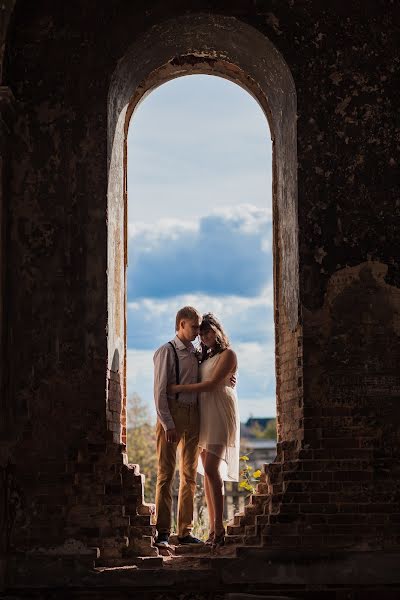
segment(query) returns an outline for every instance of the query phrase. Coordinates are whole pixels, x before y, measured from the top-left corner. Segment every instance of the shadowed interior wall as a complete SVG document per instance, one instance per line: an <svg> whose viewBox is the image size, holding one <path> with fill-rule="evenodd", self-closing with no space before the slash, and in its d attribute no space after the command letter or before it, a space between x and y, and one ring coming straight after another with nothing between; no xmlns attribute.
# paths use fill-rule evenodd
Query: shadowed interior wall
<svg viewBox="0 0 400 600"><path fill-rule="evenodd" d="M7 332L2 371L7 434L1 442L3 552L54 549L61 553L72 552L65 540L72 538L76 555L98 546L105 561L152 551L152 529L142 495L142 477L137 468L127 466L119 416L124 397L124 332L123 263L116 261L125 243L120 199L123 194L123 143L129 116L117 120L130 102L133 89L115 88L115 75L129 53L155 27L184 20L204 41L210 29L197 29L201 12L214 23L226 16L234 31L249 30L246 49L256 49L263 38L281 58L291 74L297 101L297 144L298 248L292 247L294 178L282 196L275 190L279 212L276 221L277 339L278 415L281 441L276 462L268 466L256 498L255 534L249 542L283 548L398 551L400 532L400 475L398 470L400 429L399 240L399 178L398 5L381 0L323 4L314 0L253 3L193 0L190 4L177 0L144 4L117 2L71 4L17 1L8 26L1 85L11 90L15 116L1 165L8 178L1 211L7 228L3 246L6 262L2 296ZM298 256L298 291L280 258L290 247ZM177 59L163 75L187 73L187 58L180 56L179 41L168 39L170 49L176 45ZM165 65L164 54L157 56L148 48L142 78ZM275 181L287 182L290 156L276 160ZM215 64L233 64L223 53L224 27L220 27ZM271 130L279 142L272 101L269 96ZM209 46L192 63L194 71L210 53ZM110 171L111 150L116 141L119 153ZM239 80L249 67L239 64ZM246 87L258 86L256 73ZM110 302L115 293L120 303Z"/></svg>

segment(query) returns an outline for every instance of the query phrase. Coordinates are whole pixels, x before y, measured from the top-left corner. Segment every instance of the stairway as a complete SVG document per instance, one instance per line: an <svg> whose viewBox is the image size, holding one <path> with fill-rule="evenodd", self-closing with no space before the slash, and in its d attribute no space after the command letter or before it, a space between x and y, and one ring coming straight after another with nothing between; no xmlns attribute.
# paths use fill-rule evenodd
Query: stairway
<svg viewBox="0 0 400 600"><path fill-rule="evenodd" d="M234 515L233 519L227 526L226 544L244 545L249 546L261 544L261 537L258 531L258 524L259 516L264 516L266 512L269 513L269 506L271 497L269 493L270 486L267 480L267 470L270 465L265 463L259 482L256 487L256 492L249 497L249 502L244 508L244 510Z"/></svg>

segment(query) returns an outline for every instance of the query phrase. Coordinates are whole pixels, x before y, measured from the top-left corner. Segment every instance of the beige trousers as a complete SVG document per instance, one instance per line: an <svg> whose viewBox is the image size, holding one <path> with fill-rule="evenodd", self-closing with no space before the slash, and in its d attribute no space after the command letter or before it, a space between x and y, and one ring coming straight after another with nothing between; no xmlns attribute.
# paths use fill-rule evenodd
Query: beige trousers
<svg viewBox="0 0 400 600"><path fill-rule="evenodd" d="M180 447L180 482L178 502L178 536L183 537L191 533L193 526L193 508L196 485L196 476L199 451L199 415L198 406L187 406L173 399L170 403L170 410L178 435L178 443L167 443L164 430L161 423L157 420L156 433L158 464L156 492L157 533L170 533L171 529L172 499L172 487L176 466L176 457L178 446Z"/></svg>

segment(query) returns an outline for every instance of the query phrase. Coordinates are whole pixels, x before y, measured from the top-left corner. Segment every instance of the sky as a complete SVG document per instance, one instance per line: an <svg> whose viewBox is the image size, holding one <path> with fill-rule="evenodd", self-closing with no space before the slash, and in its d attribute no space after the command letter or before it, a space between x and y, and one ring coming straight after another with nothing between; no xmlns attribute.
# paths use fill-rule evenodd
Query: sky
<svg viewBox="0 0 400 600"><path fill-rule="evenodd" d="M175 336L175 313L184 305L194 305L201 313L212 311L222 322L238 358L239 368L237 388L241 421L251 416L269 417L276 416L274 350L272 249L272 148L267 120L257 102L238 85L218 77L202 75L179 77L155 89L137 106L130 123L128 137L128 232L127 311L127 397L136 392L145 400L154 418L152 357L155 349Z"/></svg>

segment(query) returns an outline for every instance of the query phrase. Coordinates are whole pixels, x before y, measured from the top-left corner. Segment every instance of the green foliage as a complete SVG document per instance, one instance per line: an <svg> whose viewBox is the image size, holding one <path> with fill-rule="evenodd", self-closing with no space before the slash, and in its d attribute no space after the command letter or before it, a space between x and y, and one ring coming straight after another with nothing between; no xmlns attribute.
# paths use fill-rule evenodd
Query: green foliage
<svg viewBox="0 0 400 600"><path fill-rule="evenodd" d="M157 466L156 441L155 426L152 422L150 412L146 403L142 400L138 394L133 394L128 401L127 412L127 444L128 458L129 462L139 464L141 473L145 473L145 497L146 501L153 502L155 498L155 493Z"/></svg>
<svg viewBox="0 0 400 600"><path fill-rule="evenodd" d="M250 431L253 436L258 439L266 439L277 440L276 422L276 418L270 420L267 424L265 428L262 428L258 422L255 422Z"/></svg>
<svg viewBox="0 0 400 600"><path fill-rule="evenodd" d="M194 522L192 531L192 535L204 541L207 539L209 531L209 524L205 514L205 506L204 504L199 507L197 519Z"/></svg>

